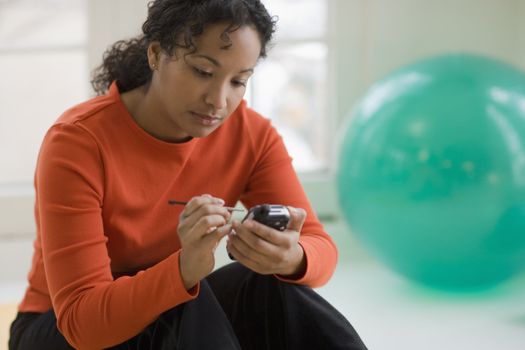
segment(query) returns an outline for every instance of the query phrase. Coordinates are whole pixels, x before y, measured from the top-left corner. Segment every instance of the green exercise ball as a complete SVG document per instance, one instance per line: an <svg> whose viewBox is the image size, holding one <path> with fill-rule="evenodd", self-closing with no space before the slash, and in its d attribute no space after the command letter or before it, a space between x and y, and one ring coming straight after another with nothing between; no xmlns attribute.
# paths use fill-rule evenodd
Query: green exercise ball
<svg viewBox="0 0 525 350"><path fill-rule="evenodd" d="M482 290L496 286L525 268L525 74L513 66L489 58L466 54L450 54L424 60L397 70L372 86L347 120L339 145L337 184L340 206L350 229L370 252L394 270L414 281L443 290Z"/></svg>

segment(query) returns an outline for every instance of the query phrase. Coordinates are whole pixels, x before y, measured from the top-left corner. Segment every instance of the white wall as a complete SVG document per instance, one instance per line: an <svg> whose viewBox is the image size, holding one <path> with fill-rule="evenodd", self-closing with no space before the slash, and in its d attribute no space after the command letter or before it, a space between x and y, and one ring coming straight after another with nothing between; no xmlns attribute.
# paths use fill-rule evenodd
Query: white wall
<svg viewBox="0 0 525 350"><path fill-rule="evenodd" d="M107 47L118 40L126 39L137 36L141 33L141 27L147 15L147 4L150 0L88 0L88 64L90 71L101 63L102 56Z"/></svg>
<svg viewBox="0 0 525 350"><path fill-rule="evenodd" d="M339 117L344 117L371 84L396 68L426 57L448 52L466 52L482 54L497 58L525 69L525 1L518 0L331 0L336 2L337 10L334 37L336 56L337 84L338 97L337 107Z"/></svg>

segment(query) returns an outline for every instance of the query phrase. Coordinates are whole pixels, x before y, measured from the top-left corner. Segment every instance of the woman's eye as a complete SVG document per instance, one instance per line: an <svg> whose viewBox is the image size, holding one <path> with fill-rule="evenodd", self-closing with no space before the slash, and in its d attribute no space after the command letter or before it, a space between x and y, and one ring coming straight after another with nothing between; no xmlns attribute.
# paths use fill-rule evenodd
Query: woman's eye
<svg viewBox="0 0 525 350"><path fill-rule="evenodd" d="M239 86L246 87L247 83L248 82L244 81L235 80L232 82L234 86Z"/></svg>
<svg viewBox="0 0 525 350"><path fill-rule="evenodd" d="M206 71L195 67L193 68L196 73L200 76L207 77L211 77L212 75L212 73Z"/></svg>

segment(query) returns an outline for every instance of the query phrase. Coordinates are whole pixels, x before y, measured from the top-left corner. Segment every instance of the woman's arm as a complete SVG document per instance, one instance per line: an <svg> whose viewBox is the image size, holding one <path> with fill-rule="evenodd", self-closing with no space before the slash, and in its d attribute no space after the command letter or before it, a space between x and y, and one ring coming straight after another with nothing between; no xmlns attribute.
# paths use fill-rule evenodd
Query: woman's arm
<svg viewBox="0 0 525 350"><path fill-rule="evenodd" d="M281 276L277 277L295 283L304 284L315 287L325 284L333 274L337 261L338 253L335 244L331 238L325 231L314 212L296 174L282 139L273 127L268 125L262 135L253 136L254 141L252 146L255 152L256 164L251 174L246 188L241 200L245 206L250 207L254 205L263 203L280 204L304 209L306 216L301 226L301 218L297 218L293 228L301 232L297 242L304 252L304 274L295 276L291 279L287 279Z"/></svg>
<svg viewBox="0 0 525 350"><path fill-rule="evenodd" d="M118 344L136 335L163 312L179 304L195 298L198 293L198 285L188 293L180 276L179 265L179 250L154 266L131 277L123 277L113 280L106 243L109 239L105 234L102 216L105 188L103 159L96 142L89 132L78 124L58 124L47 133L40 152L36 174L38 225L41 238L47 283L60 330L69 342L77 348L103 348Z"/></svg>

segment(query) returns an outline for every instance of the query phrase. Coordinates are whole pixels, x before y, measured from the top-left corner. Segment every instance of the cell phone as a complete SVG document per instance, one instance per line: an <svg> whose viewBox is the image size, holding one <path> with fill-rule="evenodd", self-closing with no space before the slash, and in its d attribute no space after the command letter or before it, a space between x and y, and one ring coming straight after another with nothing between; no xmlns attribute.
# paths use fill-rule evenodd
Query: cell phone
<svg viewBox="0 0 525 350"><path fill-rule="evenodd" d="M262 204L251 207L246 215L243 219L242 222L246 220L251 219L258 222L275 229L280 231L284 231L287 227L290 219L290 215L289 211L287 207L282 205L266 204ZM235 258L228 252L229 259L235 260Z"/></svg>
<svg viewBox="0 0 525 350"><path fill-rule="evenodd" d="M267 204L260 204L262 205L257 205L251 208L250 209L242 221L244 222L246 220L251 219L258 222L275 229L280 231L284 231L286 229L290 219L290 215L289 211L286 206L281 205Z"/></svg>

